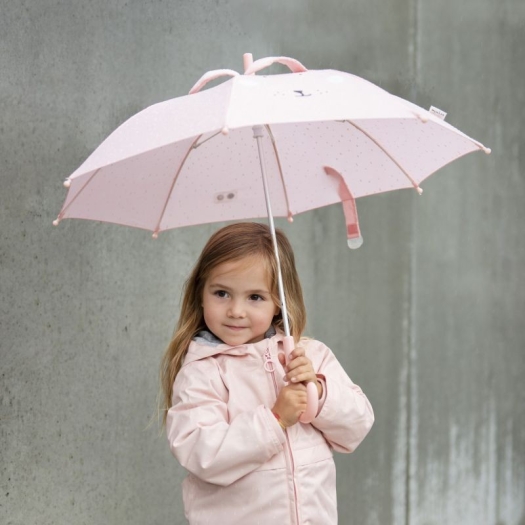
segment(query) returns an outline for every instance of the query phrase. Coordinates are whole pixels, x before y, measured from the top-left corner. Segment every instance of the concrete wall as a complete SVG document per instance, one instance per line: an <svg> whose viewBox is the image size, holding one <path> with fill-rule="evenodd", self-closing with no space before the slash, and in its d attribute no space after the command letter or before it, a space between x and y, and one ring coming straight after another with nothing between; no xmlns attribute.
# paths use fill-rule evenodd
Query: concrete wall
<svg viewBox="0 0 525 525"><path fill-rule="evenodd" d="M251 51L256 58L279 54L296 57L312 69L329 67L351 71L421 105L435 105L449 112L446 120L493 148L493 155L474 154L447 167L424 183L425 193L400 192L361 199L358 204L365 245L355 253L346 248L342 213L338 206L298 216L293 225L280 224L289 233L297 253L309 311L308 333L328 343L374 404L377 420L373 431L354 455L337 457L341 524L452 524L523 525L525 521L525 327L524 155L525 5L521 0L462 2L421 0L319 1L90 1L30 0L26 2L0 2L0 236L0 373L0 524L184 524L179 484L184 475L155 426L148 426L156 406L158 364L176 320L181 283L214 226L203 226L169 232L154 243L146 232L80 221L64 221L57 229L51 226L66 194L61 183L118 124L149 104L184 94L204 71L221 67L242 69L242 52Z"/></svg>

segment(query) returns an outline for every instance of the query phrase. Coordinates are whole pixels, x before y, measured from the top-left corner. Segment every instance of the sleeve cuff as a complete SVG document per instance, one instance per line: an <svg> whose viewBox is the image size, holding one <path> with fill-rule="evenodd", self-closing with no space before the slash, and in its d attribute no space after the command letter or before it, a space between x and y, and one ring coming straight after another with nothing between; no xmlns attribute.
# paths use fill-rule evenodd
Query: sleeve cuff
<svg viewBox="0 0 525 525"><path fill-rule="evenodd" d="M320 374L316 374L317 379L321 385L322 387L322 394L320 400L319 398L318 406L318 410L316 416L317 417L320 413L321 412L325 402L327 395L327 390L326 379L324 375Z"/></svg>
<svg viewBox="0 0 525 525"><path fill-rule="evenodd" d="M284 445L286 438L285 434L281 426L269 408L266 408L265 412L267 416L267 419L269 423L269 429L272 430L273 428L273 432L277 438L279 445Z"/></svg>

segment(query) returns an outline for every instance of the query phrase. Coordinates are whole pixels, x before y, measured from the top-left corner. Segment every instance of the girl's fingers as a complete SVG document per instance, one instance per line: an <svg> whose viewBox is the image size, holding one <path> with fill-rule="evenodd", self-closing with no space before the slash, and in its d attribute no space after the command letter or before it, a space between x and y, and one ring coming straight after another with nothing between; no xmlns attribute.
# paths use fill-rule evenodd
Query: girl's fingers
<svg viewBox="0 0 525 525"><path fill-rule="evenodd" d="M311 361L307 358L307 357L303 356L294 359L290 361L286 368L287 371L289 372L301 366L308 366L312 367Z"/></svg>
<svg viewBox="0 0 525 525"><path fill-rule="evenodd" d="M283 379L287 382L291 382L293 384L299 384L308 381L316 381L317 379L311 361L306 356L303 348L295 348L292 352L290 361L286 367L285 365L286 374Z"/></svg>
<svg viewBox="0 0 525 525"><path fill-rule="evenodd" d="M305 361L297 359L290 363L286 368L286 370L288 374L292 373L292 374L296 371L301 371L311 370L313 373L313 367L310 361L305 359L304 357Z"/></svg>
<svg viewBox="0 0 525 525"><path fill-rule="evenodd" d="M298 367L290 372L285 376L285 380L295 383L306 381L316 381L316 377L315 373L311 367L312 366L304 366Z"/></svg>
<svg viewBox="0 0 525 525"><path fill-rule="evenodd" d="M292 391L299 393L306 393L306 387L301 383L297 383L299 384L291 384L284 387L285 388Z"/></svg>
<svg viewBox="0 0 525 525"><path fill-rule="evenodd" d="M303 348L298 347L293 350L290 355L291 359L292 360L298 357L301 357L305 355L305 352Z"/></svg>
<svg viewBox="0 0 525 525"><path fill-rule="evenodd" d="M309 381L316 381L317 379L316 377L309 373L305 373L303 374L299 374L296 376L290 378L290 382L295 383L301 383Z"/></svg>
<svg viewBox="0 0 525 525"><path fill-rule="evenodd" d="M312 364L303 364L290 369L289 370L286 374L290 377L300 374L308 373L309 372L315 375L314 371L311 365Z"/></svg>

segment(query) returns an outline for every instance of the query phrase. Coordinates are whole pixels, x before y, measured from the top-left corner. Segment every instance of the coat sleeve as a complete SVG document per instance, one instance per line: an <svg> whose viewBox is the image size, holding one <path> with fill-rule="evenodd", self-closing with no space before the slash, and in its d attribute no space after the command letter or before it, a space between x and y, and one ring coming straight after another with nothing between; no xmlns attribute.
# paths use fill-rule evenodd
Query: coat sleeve
<svg viewBox="0 0 525 525"><path fill-rule="evenodd" d="M207 358L182 367L175 380L171 407L168 412L166 426L170 449L183 467L202 480L218 485L227 486L261 466L276 454L282 451L286 437L269 409L262 405L258 406L255 410L243 412L230 421L227 407L228 391L221 378L215 359Z"/></svg>
<svg viewBox="0 0 525 525"><path fill-rule="evenodd" d="M353 383L340 364L331 350L321 343L316 341L311 341L306 350L308 357L312 360L318 375L324 378L324 387L327 392L323 394L324 402L312 425L322 432L325 438L336 451L344 453L352 453L367 435L374 422L374 414L371 404L359 386Z"/></svg>

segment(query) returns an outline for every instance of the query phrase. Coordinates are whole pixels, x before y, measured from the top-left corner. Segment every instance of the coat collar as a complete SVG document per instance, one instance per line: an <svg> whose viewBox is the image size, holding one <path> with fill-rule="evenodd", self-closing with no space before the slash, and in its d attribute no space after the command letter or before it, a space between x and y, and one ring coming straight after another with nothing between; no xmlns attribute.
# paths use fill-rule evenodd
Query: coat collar
<svg viewBox="0 0 525 525"><path fill-rule="evenodd" d="M282 341L284 337L283 333L277 330L272 326L265 335L264 339L256 343L252 343L234 346L227 345L208 331L200 331L190 344L184 362L183 366L195 361L221 354L221 355L242 356L253 352L253 350L262 355L267 349L277 347L278 343Z"/></svg>

